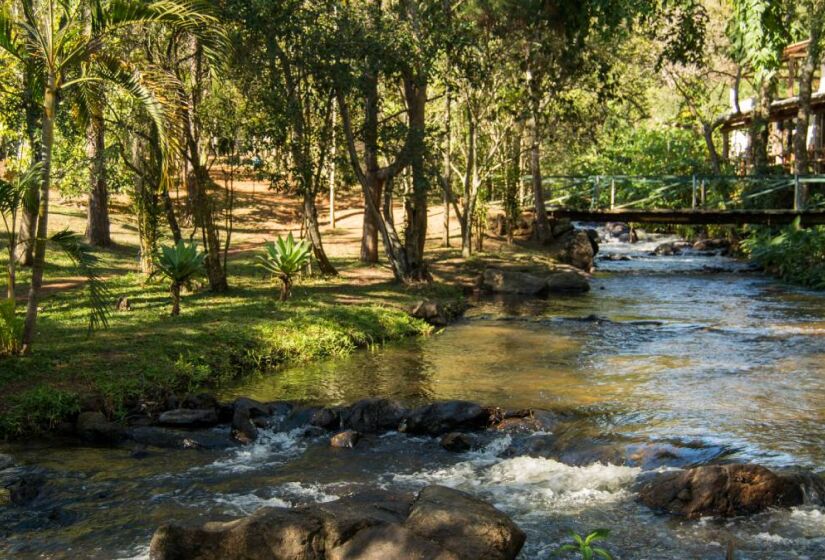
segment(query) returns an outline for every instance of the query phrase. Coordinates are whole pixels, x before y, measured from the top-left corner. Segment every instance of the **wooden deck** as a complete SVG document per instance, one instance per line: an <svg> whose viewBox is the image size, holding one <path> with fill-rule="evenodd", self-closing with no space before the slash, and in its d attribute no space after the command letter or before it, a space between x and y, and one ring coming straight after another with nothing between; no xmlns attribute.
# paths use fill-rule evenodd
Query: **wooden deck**
<svg viewBox="0 0 825 560"><path fill-rule="evenodd" d="M820 225L825 224L825 210L796 211L791 209L783 210L713 210L627 209L603 210L548 209L548 215L557 218L568 218L575 221L592 222L621 222L700 225L719 224L742 225L749 224L778 225L791 223L799 215L803 226Z"/></svg>

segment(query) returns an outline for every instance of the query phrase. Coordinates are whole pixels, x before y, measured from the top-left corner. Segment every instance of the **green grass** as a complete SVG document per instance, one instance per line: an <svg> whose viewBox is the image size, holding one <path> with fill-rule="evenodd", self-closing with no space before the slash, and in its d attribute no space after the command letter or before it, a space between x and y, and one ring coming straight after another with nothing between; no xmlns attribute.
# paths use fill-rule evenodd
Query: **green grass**
<svg viewBox="0 0 825 560"><path fill-rule="evenodd" d="M111 313L109 328L88 336L83 284L52 292L42 302L36 342L32 356L0 358L0 437L46 429L77 412L80 402L91 395L104 400L108 412L116 417L138 401L158 398L167 393L219 388L246 375L272 370L283 365L345 355L356 349L429 333L431 327L407 315L403 308L424 297L458 298L457 290L440 284L413 290L391 282L351 286L341 279L303 279L295 286L292 299L285 303L277 302L278 288L266 279L250 255L230 261L230 292L216 295L204 290L184 294L180 317L171 318L167 283L149 282L140 274L126 271L134 267L134 254L127 248L104 253L102 273L114 295L129 297L133 311ZM46 281L77 277L68 262L52 251ZM354 263L340 262L335 264L345 269ZM20 288L25 285L25 273Z"/></svg>

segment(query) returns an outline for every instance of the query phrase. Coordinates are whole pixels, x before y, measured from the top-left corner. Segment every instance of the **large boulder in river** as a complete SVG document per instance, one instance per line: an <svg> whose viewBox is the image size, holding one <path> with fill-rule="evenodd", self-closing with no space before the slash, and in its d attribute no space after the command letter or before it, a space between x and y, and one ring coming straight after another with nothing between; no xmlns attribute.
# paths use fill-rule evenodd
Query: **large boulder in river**
<svg viewBox="0 0 825 560"><path fill-rule="evenodd" d="M521 295L538 296L547 293L547 281L543 276L515 270L510 270L502 268L488 268L483 272L482 282L482 286L485 290L496 293Z"/></svg>
<svg viewBox="0 0 825 560"><path fill-rule="evenodd" d="M572 270L554 272L546 278L546 283L547 291L551 293L582 293L590 290L590 285L587 276L580 272Z"/></svg>
<svg viewBox="0 0 825 560"><path fill-rule="evenodd" d="M408 411L397 402L389 399L375 398L367 398L356 402L340 414L343 427L352 429L362 433L379 433L397 429Z"/></svg>
<svg viewBox="0 0 825 560"><path fill-rule="evenodd" d="M520 551L525 541L525 533L505 514L491 505L463 492L442 486L431 486L421 490L404 525L417 534L428 538L440 544L459 558L469 560L481 559L490 560L503 560L515 558Z"/></svg>
<svg viewBox="0 0 825 560"><path fill-rule="evenodd" d="M562 261L586 272L590 272L594 267L594 259L598 250L598 246L590 235L585 231L577 230L566 235L562 241L562 246L563 250L559 256Z"/></svg>
<svg viewBox="0 0 825 560"><path fill-rule="evenodd" d="M245 444L253 442L257 438L258 432L258 424L263 422L257 422L256 420L265 419L270 416L271 410L269 406L252 399L242 397L236 400L233 404L232 431L232 438L237 441Z"/></svg>
<svg viewBox="0 0 825 560"><path fill-rule="evenodd" d="M652 509L693 518L705 516L721 516L726 517L758 513L770 507L791 507L804 504L806 496L825 496L825 485L816 475L778 474L760 465L740 464L703 466L683 471L663 472L642 486L639 493L639 500Z"/></svg>
<svg viewBox="0 0 825 560"><path fill-rule="evenodd" d="M150 559L155 560L386 560L392 559L443 560L514 559L524 542L524 533L504 514L487 503L464 493L441 487L429 487L424 489L414 501L406 495L377 492L344 498L336 501L293 508L264 508L248 517L225 523L208 523L202 527L163 526L156 531L150 546Z"/></svg>
<svg viewBox="0 0 825 560"><path fill-rule="evenodd" d="M403 422L401 431L413 434L420 434L436 436L451 432L466 429L479 429L485 427L490 422L490 413L476 403L465 401L454 400L454 401L439 402L417 408L410 412Z"/></svg>

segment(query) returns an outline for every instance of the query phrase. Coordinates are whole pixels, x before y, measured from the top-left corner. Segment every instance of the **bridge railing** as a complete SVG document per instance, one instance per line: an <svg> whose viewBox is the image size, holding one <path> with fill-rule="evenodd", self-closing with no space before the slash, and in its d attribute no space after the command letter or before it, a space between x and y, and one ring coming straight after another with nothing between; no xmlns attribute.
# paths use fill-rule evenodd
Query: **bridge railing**
<svg viewBox="0 0 825 560"><path fill-rule="evenodd" d="M825 207L825 175L798 176L794 175L776 176L714 176L710 175L666 176L601 175L597 176L548 176L543 178L545 200L548 208L563 208L597 210L690 209L698 211L707 210L783 209L817 209ZM530 193L526 193L524 204L529 207L532 199Z"/></svg>

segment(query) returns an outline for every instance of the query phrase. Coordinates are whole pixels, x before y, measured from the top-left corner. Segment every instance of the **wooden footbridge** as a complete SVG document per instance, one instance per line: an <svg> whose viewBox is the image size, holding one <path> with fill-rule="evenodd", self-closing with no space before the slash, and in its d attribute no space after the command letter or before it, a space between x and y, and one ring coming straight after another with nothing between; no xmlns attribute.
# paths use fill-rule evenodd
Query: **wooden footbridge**
<svg viewBox="0 0 825 560"><path fill-rule="evenodd" d="M825 224L825 175L807 176L693 176L551 176L543 179L544 190L548 213L554 217L590 222L621 222L683 224L755 224L776 225L790 223L798 218L804 226ZM528 193L524 193L528 208L532 200Z"/></svg>

